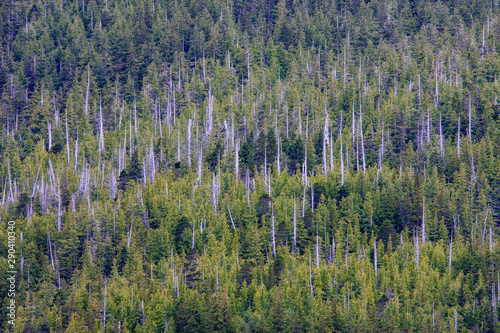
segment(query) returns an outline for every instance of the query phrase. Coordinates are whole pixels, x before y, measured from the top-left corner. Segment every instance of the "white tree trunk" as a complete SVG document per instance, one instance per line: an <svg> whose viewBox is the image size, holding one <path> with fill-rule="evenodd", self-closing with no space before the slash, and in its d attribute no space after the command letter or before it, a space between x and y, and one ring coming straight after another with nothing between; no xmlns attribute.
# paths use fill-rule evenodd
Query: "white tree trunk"
<svg viewBox="0 0 500 333"><path fill-rule="evenodd" d="M293 223L293 245L294 251L296 251L297 241L297 216L296 201L295 192L294 194L294 204Z"/></svg>
<svg viewBox="0 0 500 333"><path fill-rule="evenodd" d="M104 141L103 126L102 107L101 99L100 98L100 102L99 119L99 152L103 151L104 149Z"/></svg>
<svg viewBox="0 0 500 333"><path fill-rule="evenodd" d="M66 123L65 121L66 127L66 138L67 156L67 163L69 167L70 159L70 153L69 140L68 125L67 112L66 114Z"/></svg>
<svg viewBox="0 0 500 333"><path fill-rule="evenodd" d="M274 210L272 207L271 225L272 238L273 256L276 257L276 250L275 233L275 221Z"/></svg>
<svg viewBox="0 0 500 333"><path fill-rule="evenodd" d="M460 113L458 116L458 124L457 128L458 126L457 133L457 154L459 158L460 156L460 135L461 137L460 130Z"/></svg>
<svg viewBox="0 0 500 333"><path fill-rule="evenodd" d="M343 145L342 135L343 127L343 111L341 111L341 115L339 132L340 140L340 151L341 167L340 165L341 171L341 185L344 185L344 164Z"/></svg>
<svg viewBox="0 0 500 333"><path fill-rule="evenodd" d="M348 235L347 237L346 245L345 256L345 265L347 269L348 266L348 250L349 246L348 239Z"/></svg>
<svg viewBox="0 0 500 333"><path fill-rule="evenodd" d="M104 298L104 302L103 319L103 332L106 332L106 320L107 302L107 280L105 280L105 285Z"/></svg>
<svg viewBox="0 0 500 333"><path fill-rule="evenodd" d="M48 136L48 150L50 150L52 146L52 129L51 122L47 122Z"/></svg>
<svg viewBox="0 0 500 333"><path fill-rule="evenodd" d="M415 240L416 244L416 264L418 268L419 266L419 256L420 252L419 245L419 241L418 234Z"/></svg>
<svg viewBox="0 0 500 333"><path fill-rule="evenodd" d="M472 113L471 106L471 97L469 94L469 106L468 111L469 129L468 127L469 141L471 144L472 140L472 130L471 126L472 120L472 116L471 111Z"/></svg>
<svg viewBox="0 0 500 333"><path fill-rule="evenodd" d="M87 117L88 113L89 95L90 83L90 68L88 63L88 67L87 72L88 76L85 100L85 114Z"/></svg>
<svg viewBox="0 0 500 333"><path fill-rule="evenodd" d="M191 130L193 122L194 121L190 118L188 121L187 136L187 140L188 150L187 148L188 167L191 168Z"/></svg>
<svg viewBox="0 0 500 333"><path fill-rule="evenodd" d="M332 252L331 263L333 264L334 261L336 256L336 245L334 236L332 236Z"/></svg>
<svg viewBox="0 0 500 333"><path fill-rule="evenodd" d="M449 274L451 271L452 263L452 259L453 243L453 237L452 237L450 242L449 257Z"/></svg>
<svg viewBox="0 0 500 333"><path fill-rule="evenodd" d="M361 100L360 102L360 116L359 123L361 142L362 155L363 165L363 170L365 176L366 174L366 163L365 154L364 139L362 123L362 119L361 104Z"/></svg>
<svg viewBox="0 0 500 333"><path fill-rule="evenodd" d="M239 178L239 144L239 140L237 140L235 150L235 175L236 181L238 184Z"/></svg>
<svg viewBox="0 0 500 333"><path fill-rule="evenodd" d="M423 202L422 219L422 241L424 245L426 241L425 221L425 198L423 198Z"/></svg>
<svg viewBox="0 0 500 333"><path fill-rule="evenodd" d="M439 122L440 139L439 138L440 150L441 156L443 159L445 154L444 147L444 143L442 127L442 118L440 113L440 124Z"/></svg>
<svg viewBox="0 0 500 333"><path fill-rule="evenodd" d="M319 255L320 249L319 242L320 240L318 234L316 236L316 267L319 268L320 266L320 253Z"/></svg>
<svg viewBox="0 0 500 333"><path fill-rule="evenodd" d="M309 250L309 277L310 289L310 293L311 297L314 297L314 293L312 281L312 275L311 258L311 254Z"/></svg>

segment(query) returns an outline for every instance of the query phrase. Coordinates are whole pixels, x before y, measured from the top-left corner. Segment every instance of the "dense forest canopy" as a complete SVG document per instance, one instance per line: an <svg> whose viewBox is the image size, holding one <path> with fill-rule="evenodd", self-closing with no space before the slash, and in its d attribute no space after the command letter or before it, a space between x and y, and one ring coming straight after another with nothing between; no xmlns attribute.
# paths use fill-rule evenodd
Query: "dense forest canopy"
<svg viewBox="0 0 500 333"><path fill-rule="evenodd" d="M498 1L417 1L199 0L11 1L0 1L0 255L0 300L0 330L16 332L206 332L461 331L499 331L500 277L500 132L499 78L500 10ZM16 222L16 325L8 322L8 221Z"/></svg>

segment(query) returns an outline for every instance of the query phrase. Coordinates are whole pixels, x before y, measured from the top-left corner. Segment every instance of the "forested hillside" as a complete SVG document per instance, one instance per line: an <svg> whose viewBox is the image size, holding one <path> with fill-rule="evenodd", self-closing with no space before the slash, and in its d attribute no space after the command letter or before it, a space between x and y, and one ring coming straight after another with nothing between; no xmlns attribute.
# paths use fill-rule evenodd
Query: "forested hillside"
<svg viewBox="0 0 500 333"><path fill-rule="evenodd" d="M350 1L266 0L80 0L0 1L0 255L0 330L7 332L360 332L401 331L410 332L499 331L500 279L500 67L500 9L498 0L413 1L403 0ZM8 323L10 261L9 251L15 245L16 312L15 326ZM15 244L10 244L9 236L15 224Z"/></svg>

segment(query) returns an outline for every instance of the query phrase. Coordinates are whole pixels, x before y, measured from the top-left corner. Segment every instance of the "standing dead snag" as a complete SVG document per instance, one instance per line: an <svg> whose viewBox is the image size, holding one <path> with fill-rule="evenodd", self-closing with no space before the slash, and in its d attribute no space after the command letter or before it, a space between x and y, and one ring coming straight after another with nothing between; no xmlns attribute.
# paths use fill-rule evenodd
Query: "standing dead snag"
<svg viewBox="0 0 500 333"><path fill-rule="evenodd" d="M229 202L227 205L228 211L230 218L233 228L234 230L235 228L234 220L233 220L229 205Z"/></svg>
<svg viewBox="0 0 500 333"><path fill-rule="evenodd" d="M48 150L50 150L52 146L52 129L51 122L47 122L48 138Z"/></svg>
<svg viewBox="0 0 500 333"><path fill-rule="evenodd" d="M346 247L345 254L345 266L347 269L348 265L348 258L349 240L349 236L347 235Z"/></svg>
<svg viewBox="0 0 500 333"><path fill-rule="evenodd" d="M364 139L362 123L361 101L361 99L360 98L360 110L359 129L359 134L361 138L361 143L363 168L364 175L366 175L366 161L365 156Z"/></svg>
<svg viewBox="0 0 500 333"><path fill-rule="evenodd" d="M341 171L341 185L344 185L344 166L343 147L342 135L343 119L343 111L341 111L341 116L339 132L340 140L340 151L341 167L340 165Z"/></svg>
<svg viewBox="0 0 500 333"><path fill-rule="evenodd" d="M106 330L106 321L107 303L107 280L105 280L104 300L103 318L103 332L107 331Z"/></svg>
<svg viewBox="0 0 500 333"><path fill-rule="evenodd" d="M296 201L296 197L294 192L294 204L293 223L293 247L294 251L296 251L297 243L297 216Z"/></svg>
<svg viewBox="0 0 500 333"><path fill-rule="evenodd" d="M457 130L457 154L459 158L460 156L460 135L461 137L460 130L460 114L458 115Z"/></svg>
<svg viewBox="0 0 500 333"><path fill-rule="evenodd" d="M191 168L191 130L193 122L194 121L190 118L188 121L187 132L187 151L188 167Z"/></svg>
<svg viewBox="0 0 500 333"><path fill-rule="evenodd" d="M239 140L237 140L235 150L235 175L236 181L238 184L239 176Z"/></svg>
<svg viewBox="0 0 500 333"><path fill-rule="evenodd" d="M102 152L104 149L104 142L103 123L102 110L102 106L101 97L100 99L100 103L99 108L100 106L99 113L99 152Z"/></svg>
<svg viewBox="0 0 500 333"><path fill-rule="evenodd" d="M314 293L312 281L312 275L311 258L311 251L309 248L309 277L310 289L310 293L311 297L314 297Z"/></svg>
<svg viewBox="0 0 500 333"><path fill-rule="evenodd" d="M416 238L415 237L416 249L416 263L418 269L419 266L419 258L420 252L419 245L419 241L418 234Z"/></svg>
<svg viewBox="0 0 500 333"><path fill-rule="evenodd" d="M316 242L316 267L319 268L320 266L320 248L319 243L320 241L319 232L319 228L317 224Z"/></svg>
<svg viewBox="0 0 500 333"><path fill-rule="evenodd" d="M422 217L422 241L425 245L426 239L425 222L425 198L423 198L423 202Z"/></svg>
<svg viewBox="0 0 500 333"><path fill-rule="evenodd" d="M88 63L87 70L87 83L85 99L85 115L88 116L88 110L89 98L90 80L90 68Z"/></svg>
<svg viewBox="0 0 500 333"><path fill-rule="evenodd" d="M66 123L65 121L66 127L66 139L67 157L67 164L69 167L70 159L70 154L69 139L68 126L68 122L67 111L66 113Z"/></svg>
<svg viewBox="0 0 500 333"><path fill-rule="evenodd" d="M275 232L275 223L274 208L272 207L271 225L272 240L273 256L276 257L276 249Z"/></svg>
<svg viewBox="0 0 500 333"><path fill-rule="evenodd" d="M453 235L450 242L449 255L449 273L451 272L452 260L453 243Z"/></svg>
<svg viewBox="0 0 500 333"><path fill-rule="evenodd" d="M326 178L327 172L327 153L326 146L331 144L329 141L329 125L328 114L325 107L325 123L323 137L323 164L324 174Z"/></svg>

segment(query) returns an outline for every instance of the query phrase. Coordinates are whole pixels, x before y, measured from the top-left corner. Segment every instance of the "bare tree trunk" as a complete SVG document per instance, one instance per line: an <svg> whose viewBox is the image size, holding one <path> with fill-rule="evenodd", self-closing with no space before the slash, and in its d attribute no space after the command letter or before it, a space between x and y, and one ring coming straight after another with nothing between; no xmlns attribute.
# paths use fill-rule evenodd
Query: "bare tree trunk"
<svg viewBox="0 0 500 333"><path fill-rule="evenodd" d="M340 151L341 167L340 165L341 171L341 185L344 185L344 166L343 147L342 133L343 127L343 109L341 112L340 127L339 131L340 141Z"/></svg>
<svg viewBox="0 0 500 333"><path fill-rule="evenodd" d="M435 330L435 306L433 301L433 330Z"/></svg>
<svg viewBox="0 0 500 333"><path fill-rule="evenodd" d="M310 289L310 293L311 297L314 297L314 293L312 281L312 275L311 258L311 252L309 249L309 275Z"/></svg>
<svg viewBox="0 0 500 333"><path fill-rule="evenodd" d="M279 176L280 174L281 169L280 160L280 141L278 137L277 144L278 142L277 157L277 170Z"/></svg>
<svg viewBox="0 0 500 333"><path fill-rule="evenodd" d="M471 164L472 178L474 182L475 184L476 182L476 176L474 164L474 157L473 155L472 142L470 146L469 146L471 158Z"/></svg>
<svg viewBox="0 0 500 333"><path fill-rule="evenodd" d="M66 138L67 156L67 163L69 167L70 159L70 154L69 139L68 126L67 111L66 113L66 123L65 121L66 127Z"/></svg>
<svg viewBox="0 0 500 333"><path fill-rule="evenodd" d="M319 268L320 266L320 253L319 255L320 250L319 243L320 239L317 231L316 240L316 267Z"/></svg>
<svg viewBox="0 0 500 333"><path fill-rule="evenodd" d="M202 180L202 175L203 167L202 163L203 159L202 160L203 153L203 149L201 145L199 145L198 162L198 177L197 181L201 184Z"/></svg>
<svg viewBox="0 0 500 333"><path fill-rule="evenodd" d="M325 122L323 140L323 164L324 174L326 178L327 172L327 154L326 145L329 144L329 126L328 115L325 107Z"/></svg>
<svg viewBox="0 0 500 333"><path fill-rule="evenodd" d="M215 213L217 211L218 197L218 193L217 182L216 177L214 172L212 175L212 202L214 210Z"/></svg>
<svg viewBox="0 0 500 333"><path fill-rule="evenodd" d="M468 129L469 139L470 145L472 142L472 131L471 124L472 120L471 107L471 97L469 94L469 104L468 113L469 123L468 123L469 128Z"/></svg>
<svg viewBox="0 0 500 333"><path fill-rule="evenodd" d="M455 308L454 313L454 318L455 328L454 326L455 332L458 332L458 320L457 315L457 311Z"/></svg>
<svg viewBox="0 0 500 333"><path fill-rule="evenodd" d="M418 269L419 266L419 256L420 252L419 245L419 241L418 234L416 238L415 237L416 247L416 263Z"/></svg>
<svg viewBox="0 0 500 333"><path fill-rule="evenodd" d="M348 234L347 236L346 246L345 255L345 265L347 269L348 266L348 251L349 247L348 238Z"/></svg>
<svg viewBox="0 0 500 333"><path fill-rule="evenodd" d="M332 246L331 261L332 265L334 261L336 256L336 247L335 238L336 237L332 236Z"/></svg>
<svg viewBox="0 0 500 333"><path fill-rule="evenodd" d="M105 284L104 301L103 319L103 332L106 332L106 322L107 300L107 280L105 280Z"/></svg>
<svg viewBox="0 0 500 333"><path fill-rule="evenodd" d="M294 251L296 251L297 241L297 214L296 205L296 201L295 192L294 195L294 204L293 223L293 247Z"/></svg>
<svg viewBox="0 0 500 333"><path fill-rule="evenodd" d="M440 148L441 156L443 159L445 154L444 147L444 142L442 128L442 121L441 112L440 115L440 121L439 125L440 137L439 144L440 142Z"/></svg>
<svg viewBox="0 0 500 333"><path fill-rule="evenodd" d="M356 127L355 112L354 99L353 101L352 118L352 133L353 151L353 158L354 156L354 147L356 139L355 135L356 133ZM359 168L359 159L358 161L358 170Z"/></svg>
<svg viewBox="0 0 500 333"><path fill-rule="evenodd" d="M77 169L78 157L78 136L75 143L75 155L74 159L75 163L75 170Z"/></svg>
<svg viewBox="0 0 500 333"><path fill-rule="evenodd" d="M249 51L247 51L247 77L249 84L250 82L250 64Z"/></svg>
<svg viewBox="0 0 500 333"><path fill-rule="evenodd" d="M191 132L192 124L193 122L191 118L188 120L187 137L187 141L188 149L187 153L188 163L188 167L191 168Z"/></svg>
<svg viewBox="0 0 500 333"><path fill-rule="evenodd" d="M127 239L127 249L131 248L130 247L130 244L132 235L133 225L133 219L132 219L130 227L130 230L127 236L128 236Z"/></svg>
<svg viewBox="0 0 500 333"><path fill-rule="evenodd" d="M486 238L487 223L487 219L489 210L488 208L485 215L484 226L482 237L482 246L484 246L485 236Z"/></svg>
<svg viewBox="0 0 500 333"><path fill-rule="evenodd" d="M302 138L302 128L301 119L301 115L300 100L299 103L298 112L298 116L299 120L298 118L299 123L298 124L300 137Z"/></svg>
<svg viewBox="0 0 500 333"><path fill-rule="evenodd" d="M235 228L234 220L233 220L229 205L229 202L228 205L227 205L230 218L233 228L234 230Z"/></svg>
<svg viewBox="0 0 500 333"><path fill-rule="evenodd" d="M102 104L101 99L100 97L100 101L99 120L99 152L103 151L104 149L104 140L103 127L102 108Z"/></svg>
<svg viewBox="0 0 500 333"><path fill-rule="evenodd" d="M55 267L53 255L52 251L52 247L51 243L50 234L48 228L47 229L47 241L50 253L50 257L53 270L54 271L55 271Z"/></svg>
<svg viewBox="0 0 500 333"><path fill-rule="evenodd" d="M314 214L314 183L312 183L311 186L311 209Z"/></svg>
<svg viewBox="0 0 500 333"><path fill-rule="evenodd" d="M449 274L451 271L452 263L452 259L453 243L453 235L450 242L449 257Z"/></svg>
<svg viewBox="0 0 500 333"><path fill-rule="evenodd" d="M346 49L344 46L344 50L343 67L344 90L345 92L347 82L347 78L346 63Z"/></svg>
<svg viewBox="0 0 500 333"><path fill-rule="evenodd" d="M212 94L211 93L211 87L209 90L208 100L207 113L206 130L207 141L208 139L209 141L212 130L213 122L213 108L214 98Z"/></svg>
<svg viewBox="0 0 500 333"><path fill-rule="evenodd" d="M134 98L134 128L136 139L138 136L138 129L137 116L136 101Z"/></svg>
<svg viewBox="0 0 500 333"><path fill-rule="evenodd" d="M489 249L491 253L493 250L493 243L492 236L493 238L492 232L492 228L490 225L489 230Z"/></svg>
<svg viewBox="0 0 500 333"><path fill-rule="evenodd" d="M191 249L194 249L195 243L195 226L196 222L197 221L193 220L193 225L192 240L192 245Z"/></svg>
<svg viewBox="0 0 500 333"><path fill-rule="evenodd" d="M333 152L333 135L330 131L329 145L330 155L330 170L332 173L334 169Z"/></svg>
<svg viewBox="0 0 500 333"><path fill-rule="evenodd" d="M180 139L181 134L180 129L180 125L178 129L177 142L177 161L180 162L181 160L181 156Z"/></svg>
<svg viewBox="0 0 500 333"><path fill-rule="evenodd" d="M144 300L141 300L142 312L143 316L142 314L142 324L143 326L146 319L144 307Z"/></svg>
<svg viewBox="0 0 500 333"><path fill-rule="evenodd" d="M458 124L457 128L458 126L457 133L457 154L459 158L460 156L460 135L461 137L460 130L460 113L458 116Z"/></svg>
<svg viewBox="0 0 500 333"><path fill-rule="evenodd" d="M48 136L48 150L50 150L52 146L52 126L51 122L47 122Z"/></svg>
<svg viewBox="0 0 500 333"><path fill-rule="evenodd" d="M425 223L425 198L423 198L423 202L422 219L422 241L424 245L426 241Z"/></svg>
<svg viewBox="0 0 500 333"><path fill-rule="evenodd" d="M418 91L417 95L418 99L418 110L420 110L421 98L421 88L420 73L418 76Z"/></svg>
<svg viewBox="0 0 500 333"><path fill-rule="evenodd" d="M430 130L431 125L429 124L431 124L430 117L430 110L428 106L427 115L427 143L430 144L430 136L431 128Z"/></svg>
<svg viewBox="0 0 500 333"><path fill-rule="evenodd" d="M236 181L238 184L239 178L239 144L239 140L237 140L235 150L235 175Z"/></svg>
<svg viewBox="0 0 500 333"><path fill-rule="evenodd" d="M87 86L86 90L85 103L85 114L87 117L88 113L89 95L90 83L90 68L88 63L87 75L88 74Z"/></svg>
<svg viewBox="0 0 500 333"><path fill-rule="evenodd" d="M435 85L435 107L438 108L439 104L439 94L438 77L438 73L439 63L438 61L436 68Z"/></svg>
<svg viewBox="0 0 500 333"><path fill-rule="evenodd" d="M366 174L366 161L365 156L364 139L362 123L362 119L361 104L361 100L360 102L360 116L359 123L361 142L362 155L363 163L363 170L365 176Z"/></svg>
<svg viewBox="0 0 500 333"><path fill-rule="evenodd" d="M302 205L302 218L304 218L305 214L306 197L306 186L304 186L303 198Z"/></svg>
<svg viewBox="0 0 500 333"><path fill-rule="evenodd" d="M216 290L218 294L219 291L219 279L218 268L218 264L217 262L216 269Z"/></svg>
<svg viewBox="0 0 500 333"><path fill-rule="evenodd" d="M276 250L275 233L275 222L274 209L272 208L271 224L272 240L273 252L273 256L276 257Z"/></svg>
<svg viewBox="0 0 500 333"><path fill-rule="evenodd" d="M60 183L58 178L57 183L57 192L58 190L57 197L58 205L57 224L57 231L60 232L62 225L62 204L60 188Z"/></svg>

